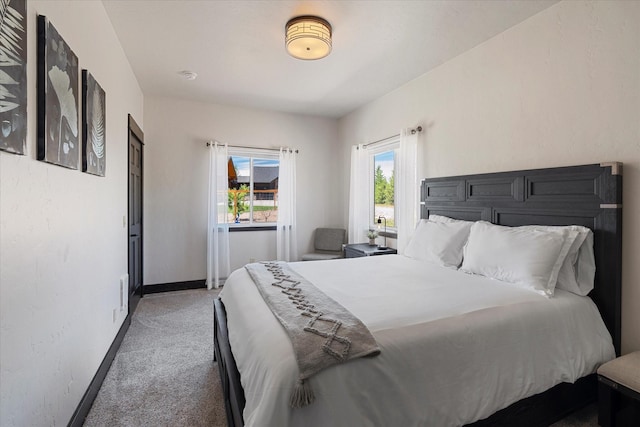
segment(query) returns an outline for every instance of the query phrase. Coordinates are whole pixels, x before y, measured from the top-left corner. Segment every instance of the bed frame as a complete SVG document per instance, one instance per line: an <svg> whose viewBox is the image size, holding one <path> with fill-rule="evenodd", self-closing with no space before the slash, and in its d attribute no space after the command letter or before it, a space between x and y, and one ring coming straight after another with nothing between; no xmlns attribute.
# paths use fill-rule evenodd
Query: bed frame
<svg viewBox="0 0 640 427"><path fill-rule="evenodd" d="M433 214L468 220L485 220L499 225L516 226L533 224L552 225L583 225L593 230L596 265L595 288L589 295L598 307L606 325L613 338L616 354L620 355L621 335L622 163L604 163L588 165L425 179L421 185L421 219ZM596 399L597 382L594 374L579 379L575 384L562 383L540 394L521 400L483 420L476 422L473 426L499 426L504 425L547 426ZM221 299L214 300L214 358L218 361L229 427L239 427L243 425L242 413L245 400L240 378L229 343L225 309Z"/></svg>

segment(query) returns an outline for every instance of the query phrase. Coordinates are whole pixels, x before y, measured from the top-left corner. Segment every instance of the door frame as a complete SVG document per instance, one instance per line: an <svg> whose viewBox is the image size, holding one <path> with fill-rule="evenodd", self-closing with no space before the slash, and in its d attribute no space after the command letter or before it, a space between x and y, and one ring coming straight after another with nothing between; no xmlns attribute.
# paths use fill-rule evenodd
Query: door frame
<svg viewBox="0 0 640 427"><path fill-rule="evenodd" d="M144 236L143 227L143 220L144 208L143 204L144 184L144 133L129 113L128 119L127 154L127 242L127 255L129 280L132 281L132 274L133 270L130 261L130 228L131 220L130 216L131 210L130 202L131 198L131 193L130 178L131 172L130 167L131 163L131 141L132 135L141 143L140 156L140 234L140 266L139 266L141 278L139 289L134 289L134 293L129 293L130 288L128 285L128 309L129 315L133 314L138 304L144 293L143 271L143 240Z"/></svg>

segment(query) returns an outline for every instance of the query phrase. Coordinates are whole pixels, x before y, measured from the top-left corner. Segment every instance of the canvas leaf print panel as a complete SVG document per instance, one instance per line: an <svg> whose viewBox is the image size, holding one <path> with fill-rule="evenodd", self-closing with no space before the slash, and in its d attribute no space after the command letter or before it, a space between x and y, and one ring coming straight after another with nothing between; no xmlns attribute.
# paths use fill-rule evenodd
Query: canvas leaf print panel
<svg viewBox="0 0 640 427"><path fill-rule="evenodd" d="M78 169L79 147L78 68L78 61L77 57L46 17L39 15L38 20L38 159L72 169Z"/></svg>
<svg viewBox="0 0 640 427"><path fill-rule="evenodd" d="M82 70L83 90L83 171L100 176L105 176L106 160L106 151L105 147L106 135L106 95L104 91L91 74L86 70Z"/></svg>
<svg viewBox="0 0 640 427"><path fill-rule="evenodd" d="M21 154L25 153L27 121L27 80L26 76L27 54L27 39L26 0L0 0L0 150Z"/></svg>

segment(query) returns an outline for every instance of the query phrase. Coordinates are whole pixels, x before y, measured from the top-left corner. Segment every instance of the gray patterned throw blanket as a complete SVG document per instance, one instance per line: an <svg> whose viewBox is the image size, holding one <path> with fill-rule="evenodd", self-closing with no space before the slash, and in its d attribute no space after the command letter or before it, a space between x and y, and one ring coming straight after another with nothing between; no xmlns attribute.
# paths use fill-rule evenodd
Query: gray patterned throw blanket
<svg viewBox="0 0 640 427"><path fill-rule="evenodd" d="M299 370L299 381L291 397L290 403L292 407L297 408L310 404L315 398L307 379L325 368L359 357L379 355L380 351L375 340L365 325L349 311L326 295L310 282L294 271L285 262L266 262L245 265L264 300L288 334L293 346Z"/></svg>

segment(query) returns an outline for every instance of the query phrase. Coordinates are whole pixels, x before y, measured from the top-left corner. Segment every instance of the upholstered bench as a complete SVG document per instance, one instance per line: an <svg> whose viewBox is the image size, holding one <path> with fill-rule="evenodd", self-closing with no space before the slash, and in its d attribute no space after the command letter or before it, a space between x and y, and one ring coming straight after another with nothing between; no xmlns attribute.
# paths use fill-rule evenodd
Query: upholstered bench
<svg viewBox="0 0 640 427"><path fill-rule="evenodd" d="M633 423L638 422L637 420L640 415L637 408L640 403L640 351L636 351L603 364L598 370L598 382L599 408L598 421L600 426L607 427L615 426L620 406L621 395L625 396L633 401L634 407L630 417L634 419Z"/></svg>

